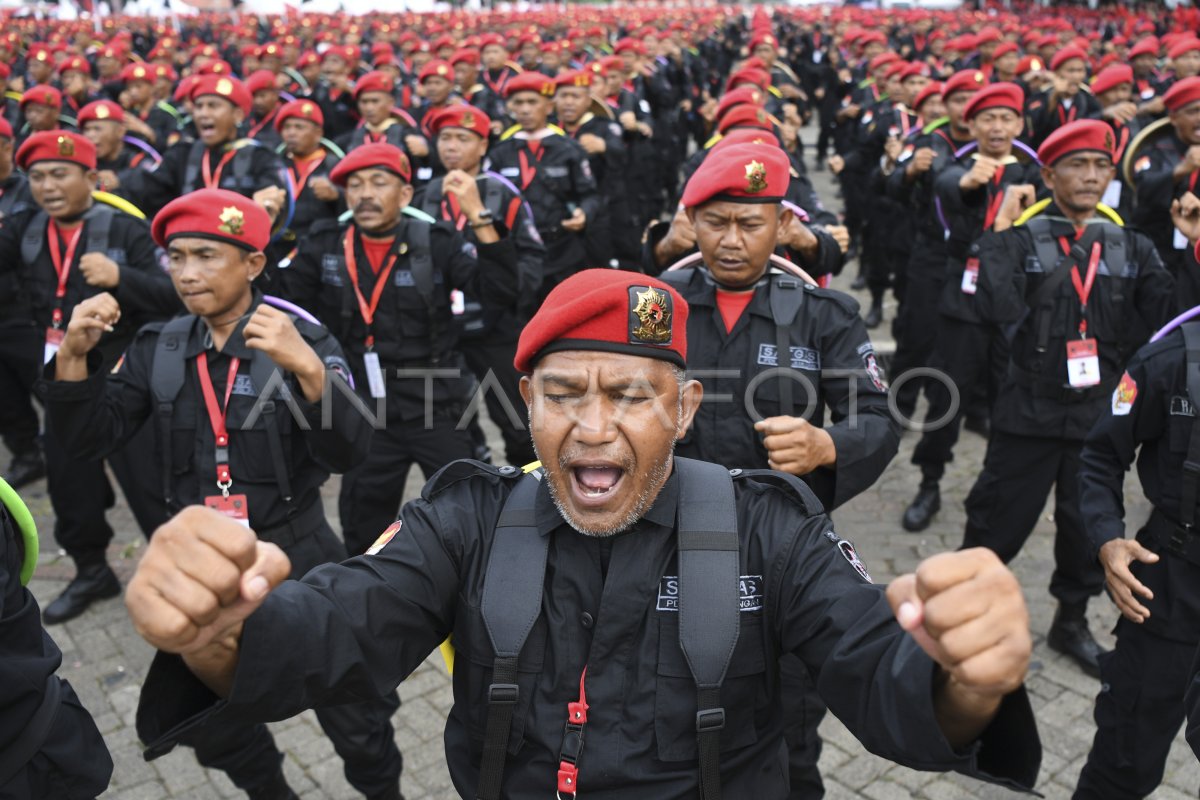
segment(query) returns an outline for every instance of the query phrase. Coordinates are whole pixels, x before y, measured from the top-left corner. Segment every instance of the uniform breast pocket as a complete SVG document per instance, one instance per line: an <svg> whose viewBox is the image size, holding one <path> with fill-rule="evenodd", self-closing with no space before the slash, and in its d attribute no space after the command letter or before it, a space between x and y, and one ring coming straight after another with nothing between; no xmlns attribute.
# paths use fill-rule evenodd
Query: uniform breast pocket
<svg viewBox="0 0 1200 800"><path fill-rule="evenodd" d="M488 714L488 691L492 682L495 656L481 610L472 606L460 595L452 642L456 651L453 679L456 702L452 714L463 714L473 757L481 755ZM518 696L510 733L508 752L515 755L523 744L538 677L543 669L547 628L543 618L538 618L518 658Z"/></svg>
<svg viewBox="0 0 1200 800"><path fill-rule="evenodd" d="M394 293L394 305L398 318L401 331L404 336L428 336L428 312L424 301L418 291L414 288L399 288Z"/></svg>
<svg viewBox="0 0 1200 800"><path fill-rule="evenodd" d="M569 168L565 166L546 166L541 169L541 175L543 183L561 198L569 197L571 182Z"/></svg>
<svg viewBox="0 0 1200 800"><path fill-rule="evenodd" d="M725 726L721 732L720 750L726 753L758 742L758 729L769 719L771 698L767 682L765 632L761 613L741 613L739 638L721 689L721 699L725 714ZM665 762L692 761L698 758L696 732L697 688L679 642L678 613L661 613L655 698L655 735L659 759Z"/></svg>
<svg viewBox="0 0 1200 800"><path fill-rule="evenodd" d="M230 465L235 487L239 481L274 484L277 480L275 461L277 457L282 461L281 468L290 471L292 461L291 412L281 400L273 400L273 408L254 397L235 397L231 401L228 423L230 442ZM275 425L278 432L277 443L272 443L272 437L266 428L268 424ZM253 426L247 427L249 420L254 420Z"/></svg>
<svg viewBox="0 0 1200 800"><path fill-rule="evenodd" d="M775 371L774 366L760 368L760 372L752 379L748 389L752 389L753 395L751 415L757 414L761 419L783 415L811 418L818 412L819 385L820 377L819 372L802 368L792 368L784 371ZM783 387L785 380L791 388L792 400L790 408L785 408L783 401ZM742 403L744 398L734 398L737 402ZM773 371L768 376L763 374L769 370Z"/></svg>

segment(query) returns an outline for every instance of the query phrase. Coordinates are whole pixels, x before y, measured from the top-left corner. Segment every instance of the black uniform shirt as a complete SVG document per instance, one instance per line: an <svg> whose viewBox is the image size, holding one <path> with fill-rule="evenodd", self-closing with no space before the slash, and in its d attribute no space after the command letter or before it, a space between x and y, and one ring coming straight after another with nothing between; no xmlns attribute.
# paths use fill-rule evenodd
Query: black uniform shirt
<svg viewBox="0 0 1200 800"><path fill-rule="evenodd" d="M451 633L456 650L453 704L444 733L449 771L459 795L475 797L494 654L481 614L484 579L500 511L519 474L471 462L449 464L401 514L402 528L378 553L315 569L301 582L286 582L246 621L231 698L221 703L173 657L158 656L148 676L140 707L147 742L158 738L189 717L283 719L311 706L377 696L399 684ZM787 795L777 663L783 651L803 659L827 705L871 751L904 764L1032 784L1041 758L1036 727L1023 689L1007 697L980 744L955 753L939 731L932 704L935 665L896 623L882 588L869 583L850 562L853 550L833 533L830 521L796 493L753 473L735 480L741 571L747 578L738 640L720 695L726 715L720 762L725 797L781 800ZM697 797L696 688L679 644L679 615L655 598L670 597L672 577L678 575L675 527L679 487L672 476L653 505L629 532L612 538L607 574L602 570L602 541L573 531L559 514L543 484L535 504L536 527L550 540L542 609L518 661L519 698L515 709L501 793L514 800L553 797L568 702L576 699L584 666L589 713L579 775L580 789L595 800L669 800ZM172 696L152 687L177 686Z"/></svg>
<svg viewBox="0 0 1200 800"><path fill-rule="evenodd" d="M687 436L678 443L678 454L715 462L731 468L767 469L768 453L746 405L750 400L761 418L783 415L802 416L831 435L838 453L835 467L822 467L803 477L827 508L835 508L872 485L898 450L899 430L888 410L887 390L855 300L839 292L806 286L800 310L790 332L791 361L784 364L804 380L759 377L778 368L776 333L769 297L774 288L765 279L731 331L727 331L716 301L716 288L704 270L695 270L685 286L674 283L691 308L688 320L688 371L703 384L706 393ZM792 381L794 405L790 412L781 405L780 381Z"/></svg>
<svg viewBox="0 0 1200 800"><path fill-rule="evenodd" d="M262 299L258 298L220 351L205 346L206 328L196 317L184 350L184 381L175 401L172 422L172 495L181 505L200 504L206 496L221 494L216 485L215 439L198 379L196 356L207 351L209 375L219 404L224 400L231 357L241 358L227 409L231 494L246 494L251 527L261 532L285 523L289 510L281 495L258 395L262 388L252 385L250 360L267 356L246 346L243 336L244 325ZM162 323L144 326L131 346L118 372L108 375L99 369L95 359L89 358L89 379L76 382L53 381L55 362L51 362L34 390L43 400L66 449L75 458L97 460L122 448L145 423L155 424L156 403L151 379L154 357ZM276 395L275 423L279 428L295 509L302 511L319 500L319 491L331 472L344 472L364 459L373 429L344 393L334 387L317 403L308 402L293 375L284 376L291 400ZM296 322L298 329L329 370L349 374L341 347L327 331L303 321ZM249 417L257 412L259 420L253 427L242 430ZM323 424L323 405L329 404L331 424ZM302 429L294 415L304 419L308 429ZM155 464L162 457L162 450L155 450Z"/></svg>

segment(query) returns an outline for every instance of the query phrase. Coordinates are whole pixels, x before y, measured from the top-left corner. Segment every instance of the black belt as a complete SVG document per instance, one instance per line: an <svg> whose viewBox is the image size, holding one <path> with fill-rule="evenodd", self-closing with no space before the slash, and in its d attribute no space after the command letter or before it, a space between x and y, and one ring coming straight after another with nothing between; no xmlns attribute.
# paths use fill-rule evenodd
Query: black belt
<svg viewBox="0 0 1200 800"><path fill-rule="evenodd" d="M256 532L259 539L273 543L285 548L298 542L312 535L323 527L327 525L322 502L318 501L314 502L306 509L298 513L292 518L281 524Z"/></svg>

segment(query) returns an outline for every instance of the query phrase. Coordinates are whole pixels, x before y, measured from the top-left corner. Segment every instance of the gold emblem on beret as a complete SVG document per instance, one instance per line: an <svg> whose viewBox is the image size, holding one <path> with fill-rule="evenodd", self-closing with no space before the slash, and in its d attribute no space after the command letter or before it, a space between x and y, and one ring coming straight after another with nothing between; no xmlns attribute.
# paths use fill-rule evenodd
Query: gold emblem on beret
<svg viewBox="0 0 1200 800"><path fill-rule="evenodd" d="M981 84L985 82L985 76L982 71L976 71L973 78L976 83Z"/></svg>
<svg viewBox="0 0 1200 800"><path fill-rule="evenodd" d="M637 323L630 333L632 343L669 344L671 340L671 322L672 314L670 297L665 292L654 287L644 287L644 291L637 291L640 287L631 287L630 292L637 301L632 313Z"/></svg>
<svg viewBox="0 0 1200 800"><path fill-rule="evenodd" d="M48 91L43 93L43 103L52 106L56 104L56 99L52 92Z"/></svg>
<svg viewBox="0 0 1200 800"><path fill-rule="evenodd" d="M36 56L36 60L41 61L45 61L48 56L47 52L43 50L39 50Z"/></svg>
<svg viewBox="0 0 1200 800"><path fill-rule="evenodd" d="M144 67L138 66L133 71L133 76L136 78L144 78L146 74L146 71Z"/></svg>
<svg viewBox="0 0 1200 800"><path fill-rule="evenodd" d="M301 105L301 109L302 113L306 116L312 116L314 111L313 105L307 102Z"/></svg>
<svg viewBox="0 0 1200 800"><path fill-rule="evenodd" d="M108 107L104 105L99 105L95 110L95 115L97 119L107 119L110 115L110 111Z"/></svg>
<svg viewBox="0 0 1200 800"><path fill-rule="evenodd" d="M436 70L436 75L443 76L447 74L447 69L445 65L439 65Z"/></svg>
<svg viewBox="0 0 1200 800"><path fill-rule="evenodd" d="M233 85L231 81L223 78L217 82L215 89L216 94L227 96L232 94L233 90Z"/></svg>
<svg viewBox="0 0 1200 800"><path fill-rule="evenodd" d="M75 156L75 143L69 136L61 135L57 137L57 151L60 156L71 157Z"/></svg>
<svg viewBox="0 0 1200 800"><path fill-rule="evenodd" d="M1114 147L1114 141L1113 136L1111 131L1106 131L1104 139L1104 144L1105 148L1111 151Z"/></svg>
<svg viewBox="0 0 1200 800"><path fill-rule="evenodd" d="M768 186L766 168L764 164L755 160L753 160L745 165L745 176L747 183L746 191L751 194L756 194L765 190Z"/></svg>
<svg viewBox="0 0 1200 800"><path fill-rule="evenodd" d="M229 235L236 236L241 236L244 228L244 214L238 207L224 207L219 217L220 223L218 230Z"/></svg>
<svg viewBox="0 0 1200 800"><path fill-rule="evenodd" d="M465 128L472 128L475 123L473 112L467 111L462 115L462 126Z"/></svg>
<svg viewBox="0 0 1200 800"><path fill-rule="evenodd" d="M1039 59L1035 58L1031 60L1031 70L1040 70L1043 68L1041 63Z"/></svg>

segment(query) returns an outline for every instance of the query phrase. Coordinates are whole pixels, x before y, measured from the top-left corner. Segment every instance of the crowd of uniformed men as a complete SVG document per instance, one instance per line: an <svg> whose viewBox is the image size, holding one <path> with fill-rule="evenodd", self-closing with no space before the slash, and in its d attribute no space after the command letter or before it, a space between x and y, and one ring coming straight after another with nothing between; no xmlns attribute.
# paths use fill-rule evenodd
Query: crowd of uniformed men
<svg viewBox="0 0 1200 800"><path fill-rule="evenodd" d="M122 589L106 560L111 467L146 537L182 507L202 503L241 520L289 553L294 574L364 552L396 518L410 465L429 475L459 458L522 465L535 460L514 360L521 330L558 283L588 267L661 275L690 305L688 367L706 393L678 453L734 468L776 469L802 477L828 512L871 487L894 457L903 425L922 430L912 459L923 477L899 525L920 532L940 510L939 484L963 425L988 437L987 455L967 500L963 543L1015 558L1054 489L1056 614L1048 642L1101 682L1094 749L1080 777L1077 798L1144 797L1160 782L1169 745L1181 724L1200 627L1200 547L1192 530L1200 488L1200 341L1187 326L1147 346L1151 334L1200 301L1200 37L1196 10L1052 9L877 12L848 8L639 8L528 12L160 19L105 18L100 33L90 23L6 18L0 52L0 434L13 457L4 478L16 488L45 477L55 515L54 538L76 563L76 576L42 616L60 624ZM318 710L353 785L369 797L397 797L401 762L389 720L400 703L394 694ZM255 798L291 797L265 726L204 725L177 737ZM802 661L782 657L792 798L821 797L816 727L825 710ZM1139 474L1156 511L1136 537L1125 537L1122 479L1143 442ZM1102 651L1085 624L1087 601L1107 588L1122 612L1115 652ZM898 301L888 385L867 331L881 326L887 291ZM742 211L723 216L707 206L714 167L733 172ZM327 524L318 491L331 472L341 473L340 539ZM477 421L481 397L503 436L504 453L489 453ZM848 261L870 306L826 287ZM87 348L66 336L72 317L99 318ZM832 170L841 198L818 197L807 172ZM273 367L285 373L283 395L268 392ZM171 676L143 694L166 703ZM807 274L767 266L777 254ZM820 130L814 147L798 135L807 124ZM138 717L147 742L164 733Z"/></svg>

